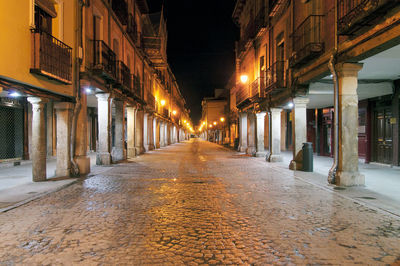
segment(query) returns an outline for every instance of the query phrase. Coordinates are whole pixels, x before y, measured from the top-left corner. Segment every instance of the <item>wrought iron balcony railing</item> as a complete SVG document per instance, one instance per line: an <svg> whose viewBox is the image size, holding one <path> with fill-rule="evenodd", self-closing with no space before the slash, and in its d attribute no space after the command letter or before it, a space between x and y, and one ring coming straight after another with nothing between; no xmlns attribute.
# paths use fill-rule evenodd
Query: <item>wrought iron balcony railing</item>
<svg viewBox="0 0 400 266"><path fill-rule="evenodd" d="M167 108L163 108L162 111L162 115L167 118L169 117L169 110Z"/></svg>
<svg viewBox="0 0 400 266"><path fill-rule="evenodd" d="M39 74L51 79L57 80L68 85L72 83L72 48L62 42L51 35L38 29L33 29L31 37L32 43L32 64L30 70L31 73Z"/></svg>
<svg viewBox="0 0 400 266"><path fill-rule="evenodd" d="M265 77L259 77L251 83L251 97L256 100L256 99L265 97Z"/></svg>
<svg viewBox="0 0 400 266"><path fill-rule="evenodd" d="M293 49L294 55L290 59L290 66L292 67L299 66L306 63L310 60L318 56L323 53L324 49L324 43L321 36L322 31L322 27L321 27L324 15L310 15L300 24L294 32L292 36L293 45Z"/></svg>
<svg viewBox="0 0 400 266"><path fill-rule="evenodd" d="M121 23L121 24L126 25L128 24L129 17L128 12L128 6L126 2L126 0L113 0L112 3L112 9L117 16Z"/></svg>
<svg viewBox="0 0 400 266"><path fill-rule="evenodd" d="M131 14L129 14L129 16L127 28L127 32L128 34L131 38L133 42L136 42L138 38L138 31L136 22L134 16Z"/></svg>
<svg viewBox="0 0 400 266"><path fill-rule="evenodd" d="M104 41L100 40L94 40L93 43L94 56L93 61L93 66L92 66L94 71L99 74L106 79L111 80L115 80L117 76L116 73L116 56L114 52L110 49Z"/></svg>
<svg viewBox="0 0 400 266"><path fill-rule="evenodd" d="M132 84L131 81L131 76L130 69L121 61L117 61L117 83L122 86L129 91L131 91Z"/></svg>
<svg viewBox="0 0 400 266"><path fill-rule="evenodd" d="M278 61L273 64L270 67L267 71L266 84L266 94L273 92L275 92L283 89L286 88L286 77L285 62L283 61Z"/></svg>
<svg viewBox="0 0 400 266"><path fill-rule="evenodd" d="M151 92L147 92L147 98L146 102L148 107L149 107L153 110L155 110L155 98Z"/></svg>
<svg viewBox="0 0 400 266"><path fill-rule="evenodd" d="M354 34L363 28L369 26L374 25L373 21L381 18L384 10L388 10L394 6L399 4L400 2L399 0L338 0L338 33L342 35L352 35Z"/></svg>
<svg viewBox="0 0 400 266"><path fill-rule="evenodd" d="M145 37L147 36L143 37L143 45L145 49L151 49L160 50L161 48L161 41L160 37Z"/></svg>
<svg viewBox="0 0 400 266"><path fill-rule="evenodd" d="M236 106L240 106L246 102L250 97L249 86L248 84L242 84L239 88L236 93Z"/></svg>
<svg viewBox="0 0 400 266"><path fill-rule="evenodd" d="M132 75L133 87L132 85L133 91L133 92L137 97L141 99L142 93L142 85L140 79L140 77L136 75Z"/></svg>

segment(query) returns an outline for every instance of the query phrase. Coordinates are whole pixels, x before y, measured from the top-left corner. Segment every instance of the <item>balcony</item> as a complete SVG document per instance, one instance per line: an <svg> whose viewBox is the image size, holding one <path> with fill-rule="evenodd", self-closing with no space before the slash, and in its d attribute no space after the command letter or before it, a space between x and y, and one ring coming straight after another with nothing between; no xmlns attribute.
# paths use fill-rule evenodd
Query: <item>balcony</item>
<svg viewBox="0 0 400 266"><path fill-rule="evenodd" d="M72 48L62 42L51 35L38 29L34 29L31 36L32 46L32 65L30 69L30 73L38 74L65 84L72 84Z"/></svg>
<svg viewBox="0 0 400 266"><path fill-rule="evenodd" d="M236 93L236 106L239 108L243 106L244 106L250 102L250 96L249 87L246 83L246 85L239 86L239 90Z"/></svg>
<svg viewBox="0 0 400 266"><path fill-rule="evenodd" d="M147 100L146 102L148 107L152 109L153 110L155 110L155 98L151 92L147 92Z"/></svg>
<svg viewBox="0 0 400 266"><path fill-rule="evenodd" d="M251 97L252 101L258 101L265 97L265 77L258 77L257 79L253 81L250 87L251 89Z"/></svg>
<svg viewBox="0 0 400 266"><path fill-rule="evenodd" d="M125 0L113 0L112 3L112 9L120 21L122 25L127 25L129 20L128 10L128 6Z"/></svg>
<svg viewBox="0 0 400 266"><path fill-rule="evenodd" d="M161 48L161 38L159 37L143 37L143 45L145 49L158 50L162 49Z"/></svg>
<svg viewBox="0 0 400 266"><path fill-rule="evenodd" d="M323 19L323 15L310 15L300 24L294 32L292 36L293 45L293 49L294 55L290 59L290 67L298 67L308 62L314 58L320 56L324 51L324 43L321 36L321 26Z"/></svg>
<svg viewBox="0 0 400 266"><path fill-rule="evenodd" d="M162 110L162 114L165 118L169 118L169 110L167 108L163 108Z"/></svg>
<svg viewBox="0 0 400 266"><path fill-rule="evenodd" d="M128 91L131 91L131 78L130 69L121 61L117 61L117 65L116 63L117 69L117 81L116 85L118 85L122 87L124 89Z"/></svg>
<svg viewBox="0 0 400 266"><path fill-rule="evenodd" d="M127 30L126 30L129 36L131 37L132 41L136 43L136 42L138 38L138 31L136 22L134 16L131 14L129 14L128 24L127 26Z"/></svg>
<svg viewBox="0 0 400 266"><path fill-rule="evenodd" d="M138 99L141 99L142 93L142 88L140 80L140 77L136 75L132 75L133 87L133 92Z"/></svg>
<svg viewBox="0 0 400 266"><path fill-rule="evenodd" d="M116 56L114 52L110 49L104 41L99 40L95 40L93 43L94 50L93 57L94 55L93 62L93 66L92 66L94 74L96 74L100 76L106 80L111 82L115 81L117 76L116 73Z"/></svg>
<svg viewBox="0 0 400 266"><path fill-rule="evenodd" d="M257 35L261 30L266 28L267 23L266 22L266 17L265 15L266 9L264 5L262 5L259 10L258 14L256 15L255 22L255 31Z"/></svg>
<svg viewBox="0 0 400 266"><path fill-rule="evenodd" d="M341 35L354 35L366 28L377 23L378 20L382 19L387 11L396 5L400 4L400 0L338 0L338 33Z"/></svg>
<svg viewBox="0 0 400 266"><path fill-rule="evenodd" d="M270 67L267 71L266 84L266 89L265 94L274 93L281 91L286 88L286 79L285 62L283 61L278 61L271 65Z"/></svg>

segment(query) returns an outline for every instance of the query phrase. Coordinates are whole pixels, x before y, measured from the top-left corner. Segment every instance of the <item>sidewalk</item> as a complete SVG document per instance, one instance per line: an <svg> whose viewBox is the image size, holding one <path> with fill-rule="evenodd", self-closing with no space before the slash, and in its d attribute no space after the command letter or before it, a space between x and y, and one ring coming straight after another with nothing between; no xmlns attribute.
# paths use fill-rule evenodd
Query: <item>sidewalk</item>
<svg viewBox="0 0 400 266"><path fill-rule="evenodd" d="M359 163L360 172L365 175L365 186L343 188L328 184L327 179L328 173L333 163L333 158L314 155L314 172L312 173L297 171L292 171L288 169L288 167L292 158L292 151L288 151L286 152L282 152L283 162L273 163L273 167L279 167L281 170L285 169L305 181L330 190L334 190L344 196L352 199L364 204L371 205L377 208L399 216L400 216L400 167L392 167L384 165L372 163L369 164Z"/></svg>
<svg viewBox="0 0 400 266"><path fill-rule="evenodd" d="M0 212L3 212L42 196L49 193L57 191L78 181L78 178L54 178L56 167L56 158L51 158L47 160L47 167L46 171L48 180L43 182L32 182L32 165L31 161L22 161L21 165L15 166L12 164L2 164L0 167ZM96 165L96 153L89 154L91 161L91 169Z"/></svg>

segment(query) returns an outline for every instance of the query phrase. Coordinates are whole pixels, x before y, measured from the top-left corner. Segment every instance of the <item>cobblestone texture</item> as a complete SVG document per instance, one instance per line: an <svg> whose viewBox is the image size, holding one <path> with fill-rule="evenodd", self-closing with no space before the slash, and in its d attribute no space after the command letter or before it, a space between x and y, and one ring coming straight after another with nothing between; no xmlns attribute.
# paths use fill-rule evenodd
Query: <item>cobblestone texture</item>
<svg viewBox="0 0 400 266"><path fill-rule="evenodd" d="M109 170L16 209L0 215L0 265L27 264L57 265L62 264L102 265L117 264L155 265L250 264L262 265L269 264L317 264L321 265L356 264L383 265L392 263L400 258L400 221L348 200L270 168L268 164L227 150L216 145L195 140L189 143L174 145L113 167Z"/></svg>

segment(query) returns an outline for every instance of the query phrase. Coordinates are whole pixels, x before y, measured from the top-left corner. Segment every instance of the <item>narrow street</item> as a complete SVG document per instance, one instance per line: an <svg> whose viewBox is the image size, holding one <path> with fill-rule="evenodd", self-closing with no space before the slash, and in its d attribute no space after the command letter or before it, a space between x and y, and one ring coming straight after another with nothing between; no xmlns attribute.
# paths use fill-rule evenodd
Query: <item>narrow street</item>
<svg viewBox="0 0 400 266"><path fill-rule="evenodd" d="M73 264L91 265L96 264L153 264L259 264L360 264L379 265L390 264L400 259L400 221L293 177L279 172L265 162L234 152L212 143L194 139L188 142L177 144L146 154L122 164L114 165L100 175L93 175L62 190L0 215L0 265Z"/></svg>

